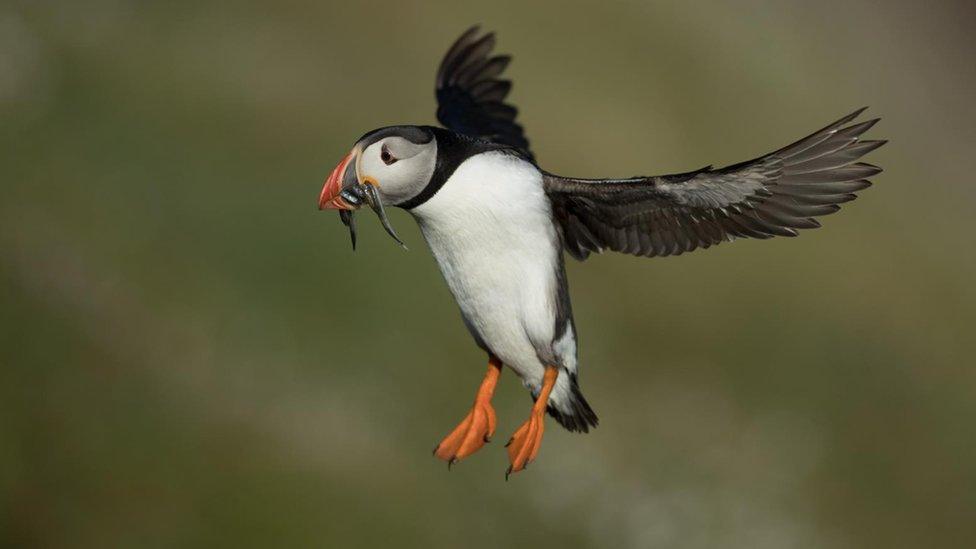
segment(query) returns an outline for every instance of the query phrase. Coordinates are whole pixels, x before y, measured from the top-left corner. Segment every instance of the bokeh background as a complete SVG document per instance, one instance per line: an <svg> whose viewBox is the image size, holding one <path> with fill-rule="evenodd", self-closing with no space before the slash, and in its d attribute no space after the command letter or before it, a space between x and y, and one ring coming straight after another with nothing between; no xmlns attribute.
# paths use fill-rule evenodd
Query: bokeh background
<svg viewBox="0 0 976 549"><path fill-rule="evenodd" d="M90 1L0 3L0 545L7 547L457 547L848 548L973 547L976 539L976 374L972 158L976 137L973 11L967 2L515 2L189 2ZM550 426L538 463L506 483L502 443L528 412L529 400L511 373L503 375L497 399L500 439L450 472L429 451L464 414L485 367L410 216L397 210L392 220L411 249L402 253L366 215L355 255L336 216L315 210L322 179L361 134L380 125L433 122L432 74L449 43L474 21L499 31L500 51L515 54L513 96L541 164L560 174L590 176L666 173L741 161L781 146L864 104L884 119L869 135L892 141L868 159L887 168L860 199L800 238L741 242L676 258L650 260L608 255L568 265L581 342L582 385L603 423L586 437Z"/></svg>

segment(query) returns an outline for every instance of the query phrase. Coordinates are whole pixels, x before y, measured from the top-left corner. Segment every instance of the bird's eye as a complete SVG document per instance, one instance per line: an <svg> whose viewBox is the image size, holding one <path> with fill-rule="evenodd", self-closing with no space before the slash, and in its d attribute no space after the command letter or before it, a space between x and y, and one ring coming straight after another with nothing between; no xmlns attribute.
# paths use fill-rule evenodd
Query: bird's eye
<svg viewBox="0 0 976 549"><path fill-rule="evenodd" d="M390 165L396 162L397 160L384 146L381 153L381 159L386 165Z"/></svg>

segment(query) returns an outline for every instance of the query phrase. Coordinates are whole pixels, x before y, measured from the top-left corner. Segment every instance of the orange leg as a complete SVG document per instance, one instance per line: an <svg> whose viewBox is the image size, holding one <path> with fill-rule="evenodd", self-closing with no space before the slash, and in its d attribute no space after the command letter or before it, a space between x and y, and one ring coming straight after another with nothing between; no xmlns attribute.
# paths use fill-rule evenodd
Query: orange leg
<svg viewBox="0 0 976 549"><path fill-rule="evenodd" d="M469 456L482 447L494 434L496 426L496 417L491 401L502 367L501 361L496 357L490 355L488 368L485 377L480 386L471 410L461 423L434 449L434 455L438 458L447 461L449 467L454 463Z"/></svg>
<svg viewBox="0 0 976 549"><path fill-rule="evenodd" d="M525 469L527 465L535 459L540 449L544 431L544 417L550 393L555 384L559 369L552 367L548 367L545 372L542 388L532 408L529 419L516 431L507 445L510 465L506 473L506 480L510 474Z"/></svg>

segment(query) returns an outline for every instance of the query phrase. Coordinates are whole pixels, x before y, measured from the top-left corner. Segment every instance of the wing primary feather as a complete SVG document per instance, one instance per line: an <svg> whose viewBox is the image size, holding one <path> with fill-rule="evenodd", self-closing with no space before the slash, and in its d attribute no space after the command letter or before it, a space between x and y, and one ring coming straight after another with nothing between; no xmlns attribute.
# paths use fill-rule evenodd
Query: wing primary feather
<svg viewBox="0 0 976 549"><path fill-rule="evenodd" d="M522 128L516 121L518 110L504 102L512 87L511 82L499 79L512 59L507 55L490 56L496 43L495 34L490 32L479 37L480 27L473 26L460 36L448 50L439 67L436 77L435 95L438 101L437 118L446 128L463 135L514 149L529 160L534 160Z"/></svg>
<svg viewBox="0 0 976 549"><path fill-rule="evenodd" d="M853 162L874 150L885 144L887 141L859 141L848 145L830 154L807 160L800 164L792 165L787 168L787 172L791 174L808 173L841 168Z"/></svg>
<svg viewBox="0 0 976 549"><path fill-rule="evenodd" d="M676 255L742 237L765 239L775 236L794 237L802 230L821 227L817 218L837 212L842 204L855 199L856 193L870 186L869 178L882 172L880 167L858 160L885 144L885 140L866 140L860 138L877 123L877 119L852 123L865 109L860 109L799 140L760 158L717 169L707 168L690 172L662 176L591 180L559 177L544 172L544 187L564 228L566 247L574 257L585 258L589 251L611 250L650 257ZM503 118L509 110L495 108L496 115Z"/></svg>
<svg viewBox="0 0 976 549"><path fill-rule="evenodd" d="M448 68L452 65L460 53L479 31L480 25L474 25L467 30L454 42L445 55L439 67L436 79L437 88L443 87L446 83L445 79L447 75Z"/></svg>

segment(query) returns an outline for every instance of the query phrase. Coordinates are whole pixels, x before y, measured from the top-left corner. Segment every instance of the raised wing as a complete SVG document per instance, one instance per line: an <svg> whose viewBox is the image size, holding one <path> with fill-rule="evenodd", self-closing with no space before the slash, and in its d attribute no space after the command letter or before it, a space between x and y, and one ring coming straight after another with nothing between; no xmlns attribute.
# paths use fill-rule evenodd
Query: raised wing
<svg viewBox="0 0 976 549"><path fill-rule="evenodd" d="M530 158L532 157L523 129L515 120L518 112L516 108L504 102L512 86L510 81L499 78L511 60L510 56L490 56L495 44L494 32L479 37L479 26L474 26L465 32L451 47L440 64L436 77L437 118L446 128L471 137L488 140L517 148Z"/></svg>
<svg viewBox="0 0 976 549"><path fill-rule="evenodd" d="M887 142L859 139L879 118L847 126L862 112L864 107L813 134L775 152L750 161L715 170L710 167L682 174L624 179L588 180L567 178L546 174L544 183L562 230L565 250L581 261L592 253L610 250L647 257L676 255L743 237L766 239L775 236L797 236L797 230L820 227L817 217L839 211L840 204L857 198L854 193L870 186L869 177L881 172L881 168L856 160Z"/></svg>

